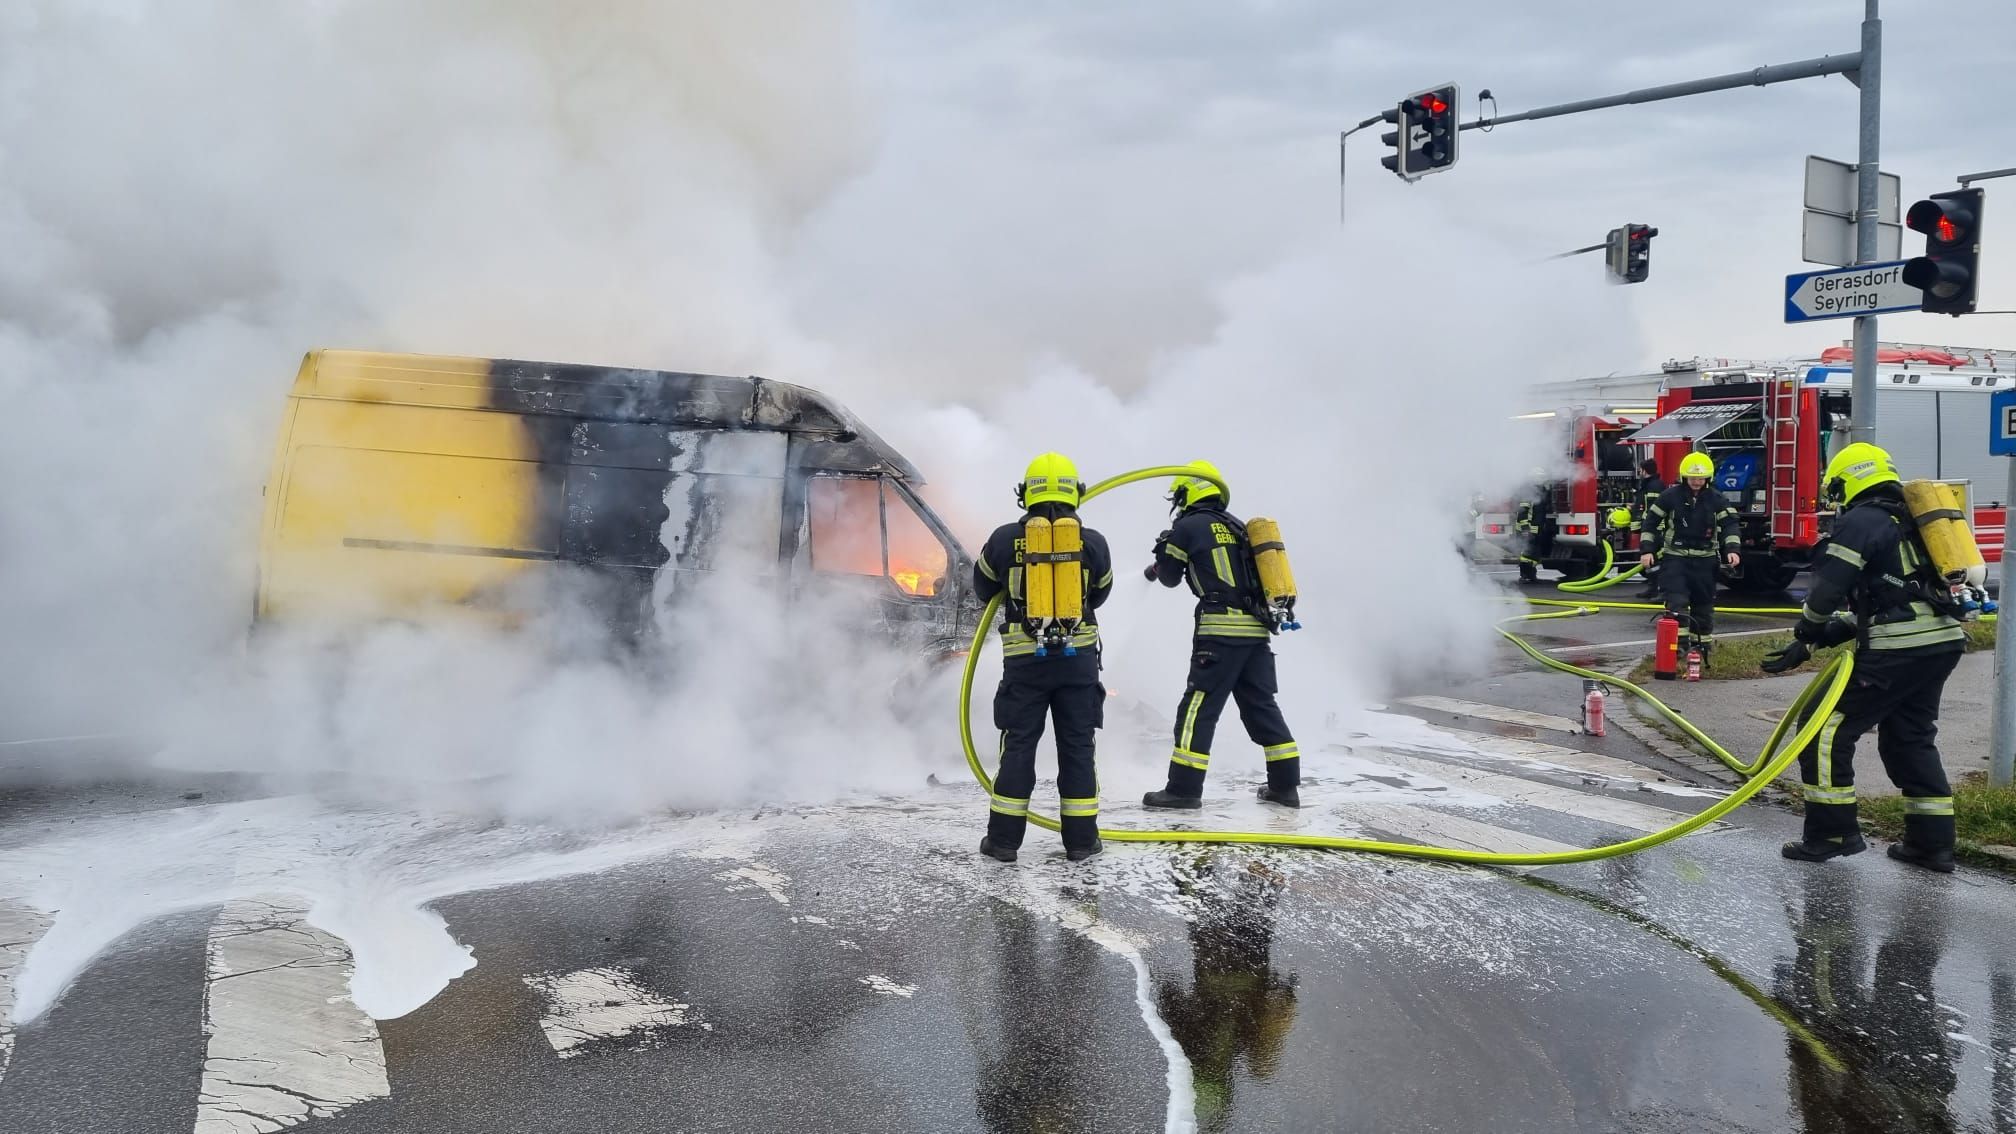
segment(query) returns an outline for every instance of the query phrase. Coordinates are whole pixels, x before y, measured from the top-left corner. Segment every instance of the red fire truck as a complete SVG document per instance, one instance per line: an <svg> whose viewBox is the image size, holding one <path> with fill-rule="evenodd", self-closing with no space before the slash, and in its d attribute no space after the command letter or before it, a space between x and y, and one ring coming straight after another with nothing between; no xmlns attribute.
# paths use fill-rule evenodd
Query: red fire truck
<svg viewBox="0 0 2016 1134"><path fill-rule="evenodd" d="M1846 351L1828 351L1817 364L1692 370L1670 375L1657 405L1659 417L1621 442L1629 451L1654 453L1664 480L1671 484L1681 458L1693 450L1707 453L1716 461L1715 485L1742 515L1743 567L1723 575L1731 589L1759 592L1781 590L1808 566L1834 515L1821 496L1821 476L1830 455L1843 444L1850 416L1851 370ZM1987 449L1988 398L1995 390L2016 387L2016 373L1996 367L1996 359L1891 349L1878 356L1877 435L1904 475L1965 484L1977 536L1989 561L2000 561L2007 502L2000 499L2004 473Z"/></svg>
<svg viewBox="0 0 2016 1134"><path fill-rule="evenodd" d="M1532 580L1543 567L1577 580L1595 575L1604 565L1603 547L1608 542L1616 559L1626 560L1636 546L1630 525L1611 525L1610 512L1621 507L1636 512L1639 477L1634 467L1641 451L1628 448L1623 442L1653 419L1655 408L1644 406L1576 406L1525 417L1557 432L1559 449L1554 471L1566 464L1570 475L1547 483L1525 486L1517 498L1484 505L1475 518L1470 557L1480 563L1519 562L1521 579ZM1522 513L1530 517L1531 531L1521 527Z"/></svg>

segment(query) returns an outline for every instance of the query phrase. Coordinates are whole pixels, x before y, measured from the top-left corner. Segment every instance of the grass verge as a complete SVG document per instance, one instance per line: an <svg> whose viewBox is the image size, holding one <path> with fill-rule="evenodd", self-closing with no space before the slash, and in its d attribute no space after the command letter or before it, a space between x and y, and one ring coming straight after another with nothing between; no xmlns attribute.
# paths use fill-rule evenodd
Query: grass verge
<svg viewBox="0 0 2016 1134"><path fill-rule="evenodd" d="M1953 785L1957 836L1963 843L2016 846L2016 788L1990 786L1986 772L1969 772ZM1868 831L1889 838L1901 838L1904 830L1904 805L1901 796L1868 796L1860 800L1860 814Z"/></svg>

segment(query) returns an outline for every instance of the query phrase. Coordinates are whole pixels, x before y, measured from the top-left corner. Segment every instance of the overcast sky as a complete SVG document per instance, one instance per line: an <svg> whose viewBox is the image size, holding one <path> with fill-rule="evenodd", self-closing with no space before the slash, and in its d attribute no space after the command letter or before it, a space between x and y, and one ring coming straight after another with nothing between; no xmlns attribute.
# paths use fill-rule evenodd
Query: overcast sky
<svg viewBox="0 0 2016 1134"><path fill-rule="evenodd" d="M1378 233L1419 236L1418 258L1354 262L1364 278L1426 293L1476 259L1530 260L1594 242L1625 221L1657 225L1650 281L1597 301L1581 285L1603 273L1599 255L1531 268L1530 284L1635 332L1613 363L1621 371L1674 357L1808 354L1848 337L1847 320L1788 328L1782 321L1783 275L1799 271L1803 158L1856 159L1857 89L1837 76L1465 133L1458 167L1410 187L1382 169L1376 129L1357 135L1350 156L1348 229L1337 231L1336 131L1444 79L1461 83L1467 120L1487 87L1503 112L1858 49L1862 0L1700 0L1686 4L1539 0L1392 5L1311 0L1145 0L1099 3L1032 0L1016 5L890 3L873 8L863 30L882 130L874 165L814 223L811 242L828 241L807 284L811 317L846 321L862 261L908 266L918 323L892 351L968 350L991 337L1011 352L1042 343L1117 377L1209 323L1211 281L1262 266L1299 246ZM1936 5L1954 23L1934 25L1924 4L1891 1L1885 27L1884 169L1902 175L1904 204L1953 184L1954 174L2016 164L2016 125L2009 112L2016 66L2016 3L1965 0ZM2016 316L1947 317L1914 314L1883 319L1884 339L2016 347ZM2016 180L1988 184L1990 207L1982 308L2016 309L2016 243L1992 234L2016 223ZM1049 262L1060 285L1005 297L985 281L1029 278L1031 264ZM944 260L955 259L968 286L951 286ZM1906 256L1923 241L1906 231Z"/></svg>

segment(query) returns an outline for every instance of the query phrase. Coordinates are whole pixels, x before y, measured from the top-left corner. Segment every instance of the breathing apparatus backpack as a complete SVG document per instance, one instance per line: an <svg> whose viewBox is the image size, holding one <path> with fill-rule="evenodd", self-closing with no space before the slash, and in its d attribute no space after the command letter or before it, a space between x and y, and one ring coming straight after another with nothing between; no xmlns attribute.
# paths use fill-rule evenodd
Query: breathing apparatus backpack
<svg viewBox="0 0 2016 1134"><path fill-rule="evenodd" d="M1297 589L1278 522L1264 517L1253 517L1245 523L1245 537L1263 597L1264 611L1261 616L1271 630L1299 630L1302 624L1294 617Z"/></svg>
<svg viewBox="0 0 2016 1134"><path fill-rule="evenodd" d="M1959 487L1922 479L1902 483L1903 506L1885 504L1885 509L1903 525L1925 553L1919 569L1903 585L1908 599L1924 601L1938 613L1963 621L1976 620L1984 610L1995 610L1985 591L1986 567L1963 507L1964 502Z"/></svg>
<svg viewBox="0 0 2016 1134"><path fill-rule="evenodd" d="M1025 520L1023 565L1025 629L1036 642L1035 656L1046 657L1052 647L1060 648L1065 657L1077 655L1071 639L1083 617L1084 579L1080 563L1082 559L1082 527L1076 516L1061 516L1054 519L1032 514Z"/></svg>

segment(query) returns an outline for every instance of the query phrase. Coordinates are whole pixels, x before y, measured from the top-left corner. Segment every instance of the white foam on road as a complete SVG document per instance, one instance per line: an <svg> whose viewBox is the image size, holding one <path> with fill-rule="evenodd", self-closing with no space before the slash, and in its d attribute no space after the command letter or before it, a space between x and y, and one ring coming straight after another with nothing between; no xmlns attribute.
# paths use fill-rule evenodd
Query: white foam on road
<svg viewBox="0 0 2016 1134"><path fill-rule="evenodd" d="M563 1059L583 1054L583 1046L595 1040L609 1040L698 1022L688 1003L664 999L643 986L634 973L622 967L606 966L559 974L526 975L521 979L546 1002L539 1024L553 1049Z"/></svg>
<svg viewBox="0 0 2016 1134"><path fill-rule="evenodd" d="M350 975L350 953L337 939L305 923L306 904L284 897L234 900L221 908L210 933L204 1011L206 1050L195 1127L196 1134L265 1134L334 1114L351 1105L390 1095L384 1056L375 1023L352 1003L346 991Z"/></svg>
<svg viewBox="0 0 2016 1134"><path fill-rule="evenodd" d="M52 829L39 841L0 848L0 897L50 914L50 928L31 946L14 979L11 1019L20 1024L42 1016L87 966L128 931L162 916L264 895L293 894L306 909L305 922L347 944L353 967L348 995L373 1019L398 1018L421 1006L477 962L429 904L451 895L601 871L676 852L739 826L738 815L670 818L587 834L413 813L343 810L299 796L91 818Z"/></svg>
<svg viewBox="0 0 2016 1134"><path fill-rule="evenodd" d="M15 997L16 978L25 962L31 947L49 928L52 919L38 911L17 903L0 901L0 1079L4 1079L14 1045L15 1028L11 1018Z"/></svg>

